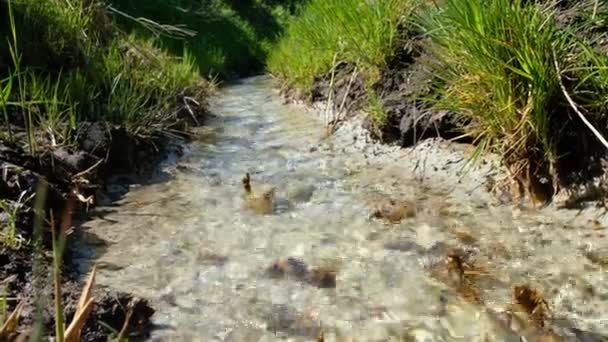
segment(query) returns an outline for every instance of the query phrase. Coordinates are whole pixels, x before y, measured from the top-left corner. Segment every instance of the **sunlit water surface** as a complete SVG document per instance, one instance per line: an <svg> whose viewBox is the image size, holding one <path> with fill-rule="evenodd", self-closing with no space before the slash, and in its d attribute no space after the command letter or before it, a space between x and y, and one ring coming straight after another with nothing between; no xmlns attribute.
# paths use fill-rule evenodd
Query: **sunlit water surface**
<svg viewBox="0 0 608 342"><path fill-rule="evenodd" d="M605 273L583 257L584 246L603 244L590 228L573 226L564 219L506 207L492 207L445 189L423 186L394 160L380 166L370 162L361 153L341 151L322 141L323 131L320 121L297 109L286 106L271 92L270 81L265 77L249 79L224 89L212 105L214 116L198 133L185 158L164 168L169 180L131 189L117 207L99 208L107 214L86 224L88 234L106 239L109 245L96 251L97 262L101 265L97 282L149 298L157 310L153 320L160 328L154 331L152 340L195 341L314 341L322 328L328 341L340 336L361 341L473 341L487 335L490 341L518 340L485 314L482 308L457 298L446 285L434 279L426 267L436 259L439 243L463 246L453 231L467 231L477 240L468 246L484 259L497 280L482 290L487 306L500 311L510 301L512 284L531 281L544 288L552 306L580 328L600 332L607 327L600 320L607 307ZM337 268L336 288L319 288L293 278L279 279L268 277L264 270L280 257L295 257L310 265ZM254 192L277 186L277 201L274 215L256 215L241 210L242 196L241 180L247 171L251 174ZM386 197L416 201L419 209L417 216L390 227L368 217L374 205ZM594 285L594 296L584 297L579 282Z"/></svg>

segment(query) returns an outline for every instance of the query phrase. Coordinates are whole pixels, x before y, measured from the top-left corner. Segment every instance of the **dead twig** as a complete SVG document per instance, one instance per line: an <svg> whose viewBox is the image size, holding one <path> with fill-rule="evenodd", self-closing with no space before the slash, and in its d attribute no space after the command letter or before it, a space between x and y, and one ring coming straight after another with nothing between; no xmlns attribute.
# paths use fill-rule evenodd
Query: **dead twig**
<svg viewBox="0 0 608 342"><path fill-rule="evenodd" d="M78 173L72 176L72 180L74 180L83 176L89 173L99 166L103 161L104 163L104 159L101 159L98 161L93 165L85 170Z"/></svg>
<svg viewBox="0 0 608 342"><path fill-rule="evenodd" d="M23 300L17 305L13 311L6 320L0 329L0 340L8 340L11 334L15 332L17 328L19 319L26 302Z"/></svg>
<svg viewBox="0 0 608 342"><path fill-rule="evenodd" d="M353 83L357 75L358 70L356 64L353 71L353 72L351 76L344 95L342 101L335 118L333 118L332 122L328 124L330 124L329 131L330 134L335 132L336 129L338 125L342 120L342 118L341 117L344 111L344 107L346 103L346 100L350 94L350 90ZM350 105L349 108L347 109L350 109Z"/></svg>
<svg viewBox="0 0 608 342"><path fill-rule="evenodd" d="M129 308L126 314L125 320L121 329L117 337L117 341L120 342L123 340L123 336L124 336L126 332L131 318L133 313L133 301L129 304Z"/></svg>
<svg viewBox="0 0 608 342"><path fill-rule="evenodd" d="M580 118L602 144L608 149L608 142L601 134L585 117L579 110L576 104L572 99L568 93L562 81L561 76L561 71L559 67L555 50L553 50L553 54L555 67L557 72L559 84L561 89L563 93L570 105Z"/></svg>
<svg viewBox="0 0 608 342"><path fill-rule="evenodd" d="M198 121L194 112L188 103L188 101L192 101L195 104L200 107L200 103L194 99L190 97L186 96L183 97L183 102L185 106L185 107L191 116L193 120L197 126L200 126L199 121Z"/></svg>
<svg viewBox="0 0 608 342"><path fill-rule="evenodd" d="M336 61L337 57L337 53L335 53L333 59L332 63L331 76L330 83L328 91L328 99L326 105L324 118L325 120L324 124L327 129L328 129L331 121L329 118L330 114L330 107L332 107L334 81L335 81L335 70L337 65Z"/></svg>

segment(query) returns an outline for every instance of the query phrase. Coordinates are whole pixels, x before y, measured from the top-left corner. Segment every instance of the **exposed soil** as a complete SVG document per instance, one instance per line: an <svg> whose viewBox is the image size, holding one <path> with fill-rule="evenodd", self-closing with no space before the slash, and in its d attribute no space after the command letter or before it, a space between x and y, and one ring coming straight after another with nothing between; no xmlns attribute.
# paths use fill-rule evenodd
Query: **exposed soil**
<svg viewBox="0 0 608 342"><path fill-rule="evenodd" d="M13 128L14 139L10 142L6 139L0 139L0 199L10 207L10 213L0 211L0 226L4 227L13 222L12 211L16 213L17 248L0 247L0 282L7 282L1 286L7 289L9 311L24 299L26 303L17 332L22 333L32 328L35 315L33 296L36 288L42 289L44 334L54 334L54 318L52 268L51 231L48 224L43 225L39 234L34 231L35 209L35 196L39 184L47 184L46 217L48 222L52 211L57 227L70 227L72 232L78 232L78 223L87 219L86 209L101 203L119 199L122 194L115 191L117 185L126 192L131 180L140 179L152 174L158 164L170 154L181 154L180 145L172 144L177 139L188 139L185 135L172 138L159 135L140 137L130 134L124 128L100 122L84 122L79 128L77 142L71 146L54 146L51 138L41 134L36 137L37 150L30 154L24 132L17 127ZM126 333L131 340L148 336L151 327L150 318L154 312L146 300L128 293L118 292L111 289L94 287L95 306L82 332L81 341L106 341L110 335L122 329L128 311L133 308ZM65 319L70 322L86 279L77 265L77 258L82 256L75 234L68 234L67 244L62 267L62 290ZM34 251L35 241L41 241L40 248ZM39 260L38 266L34 267L34 260Z"/></svg>
<svg viewBox="0 0 608 342"><path fill-rule="evenodd" d="M103 325L104 323L116 331L120 331L124 323L128 311L133 310L125 335L133 340L147 336L150 328L150 318L154 312L146 300L127 293L119 292L104 288L94 288L93 294L95 302L92 314L87 321L82 331L81 341L106 341L112 331ZM16 334L27 334L33 325L36 315L35 307L31 304L35 295L34 291L33 250L29 246L18 250L0 249L0 279L12 279L6 286L6 293L9 300L9 307L13 307L20 301L26 299L29 303L21 314L20 326ZM75 266L68 262L64 266L62 270L62 293L64 309L64 320L69 323L73 318L80 294L85 283ZM43 310L42 314L45 333L54 332L54 316L52 280L50 276L52 271L50 267L51 259L50 253L44 252L40 259L42 268L37 279L43 286L42 298L43 302Z"/></svg>
<svg viewBox="0 0 608 342"><path fill-rule="evenodd" d="M460 121L454 113L446 111L440 112L432 110L431 106L427 103L418 99L419 96L432 96L430 85L431 80L426 72L419 40L413 39L409 31L404 30L401 38L402 42L392 58L381 71L379 81L375 82L371 88L378 97L381 105L387 116L385 124L379 126L370 119L366 119L365 127L369 130L376 139L386 143L397 143L405 147L414 145L419 141L427 138L440 137L448 139L455 138L462 134L462 128L465 123ZM342 63L336 67L333 88L331 84L331 75L323 75L315 80L309 99L312 103L327 102L331 92L333 111L345 113L345 119L359 111L367 111L370 99L370 94L365 85L366 81L360 72L356 73L353 65ZM296 100L305 100L306 96L288 90L284 95L289 98ZM471 141L462 138L458 141Z"/></svg>

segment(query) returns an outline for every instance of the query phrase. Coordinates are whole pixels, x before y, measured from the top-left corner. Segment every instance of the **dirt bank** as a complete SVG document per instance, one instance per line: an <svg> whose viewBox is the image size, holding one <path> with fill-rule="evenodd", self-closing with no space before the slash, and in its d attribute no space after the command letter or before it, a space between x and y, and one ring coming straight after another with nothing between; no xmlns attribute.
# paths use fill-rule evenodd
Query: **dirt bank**
<svg viewBox="0 0 608 342"><path fill-rule="evenodd" d="M0 280L7 293L9 311L24 299L26 302L17 332L22 333L31 328L35 317L33 297L37 287L42 290L44 301L43 317L46 334L52 334L54 330L53 284L51 276L52 248L49 224L42 225L41 235L42 248L35 252L36 233L34 229L35 213L34 205L36 192L40 184L47 184L46 211L47 224L52 211L58 227L64 225L70 228L62 269L62 291L66 322L70 322L86 279L86 271L79 267L79 258L87 255L81 249L78 239L78 227L87 217L87 210L100 203L108 204L120 198L128 189L129 184L150 178L159 162L171 155L180 155L181 146L188 138L186 133L176 133L169 136L159 133L146 136L138 136L130 133L122 127L99 122L86 122L79 125L77 142L70 146L56 146L52 138L41 133L36 136L36 151L31 153L26 142L25 132L17 127L13 128L14 140L0 139L0 200L5 208L0 214L0 225L4 227L4 243L0 250ZM133 338L146 336L150 328L150 318L154 312L146 300L133 295L104 288L94 288L95 307L82 332L82 341L106 341L108 336L121 330L130 307L133 311L127 331L127 337ZM186 132L188 125L194 125L192 118L188 115L177 119L176 125ZM38 256L41 268L34 272L33 261ZM14 237L7 234L11 226L15 228ZM203 113L202 106L197 113L202 121Z"/></svg>
<svg viewBox="0 0 608 342"><path fill-rule="evenodd" d="M422 50L421 40L410 38L415 35L404 32L399 47L392 58L381 71L379 78L371 87L367 86L365 76L352 65L345 63L337 65L332 78L332 73L317 77L308 95L287 87L278 91L286 102L305 106L323 114L328 112L329 122L337 128L350 121L356 126L364 129L371 140L392 146L415 150L420 143L428 139L454 142L456 144L431 144L439 150L453 146L465 147L468 159L476 146L472 138L464 136L466 122L454 112L434 110L427 99L436 97L431 87L432 80L424 59L429 58ZM541 172L534 174L535 198L529 198L528 191L512 180L497 155L486 156L496 162L495 177L487 181L496 198L504 203L518 201L561 208L579 209L603 206L608 187L606 177L608 166L605 150L597 141L579 141L574 138L569 143L560 145L559 149L563 156L556 166L560 184L550 184L549 177ZM383 118L381 122L375 121L370 113L370 104L376 101L381 105ZM586 130L581 121L573 120L575 125L581 125L573 131L581 132ZM478 181L478 186L486 183L485 178Z"/></svg>

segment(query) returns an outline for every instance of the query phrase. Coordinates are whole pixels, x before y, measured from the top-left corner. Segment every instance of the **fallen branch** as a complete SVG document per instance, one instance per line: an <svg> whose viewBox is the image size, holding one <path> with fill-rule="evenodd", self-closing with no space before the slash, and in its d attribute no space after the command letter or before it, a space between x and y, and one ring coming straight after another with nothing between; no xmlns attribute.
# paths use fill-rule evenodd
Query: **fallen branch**
<svg viewBox="0 0 608 342"><path fill-rule="evenodd" d="M562 81L561 76L561 72L558 63L556 54L554 49L553 54L555 67L557 72L558 79L561 89L563 93L570 105L580 118L585 124L592 132L603 145L608 149L608 142L601 134L585 117L578 109L576 104L569 95Z"/></svg>
<svg viewBox="0 0 608 342"><path fill-rule="evenodd" d="M98 161L93 165L85 170L78 173L72 176L72 180L75 180L87 174L92 171L97 167L103 162L104 162L104 159L101 159Z"/></svg>
<svg viewBox="0 0 608 342"><path fill-rule="evenodd" d="M182 99L183 103L184 103L185 107L191 116L197 126L200 126L199 121L198 121L194 112L188 103L188 101L192 101L195 104L200 107L200 103L194 99L190 97L186 96L185 95Z"/></svg>

